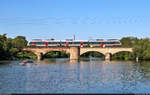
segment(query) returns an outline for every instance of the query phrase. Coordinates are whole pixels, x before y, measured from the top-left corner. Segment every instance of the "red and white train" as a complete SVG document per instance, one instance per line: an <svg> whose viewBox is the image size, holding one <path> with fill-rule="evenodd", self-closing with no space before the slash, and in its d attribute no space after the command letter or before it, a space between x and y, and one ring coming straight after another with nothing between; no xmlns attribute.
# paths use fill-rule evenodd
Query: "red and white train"
<svg viewBox="0 0 150 95"><path fill-rule="evenodd" d="M105 40L45 40L35 39L37 40L33 40L28 43L28 46L42 46L40 47L45 46L67 46L65 47L69 46L73 46L88 47L110 47L117 46L121 46L121 45L120 41L115 39Z"/></svg>

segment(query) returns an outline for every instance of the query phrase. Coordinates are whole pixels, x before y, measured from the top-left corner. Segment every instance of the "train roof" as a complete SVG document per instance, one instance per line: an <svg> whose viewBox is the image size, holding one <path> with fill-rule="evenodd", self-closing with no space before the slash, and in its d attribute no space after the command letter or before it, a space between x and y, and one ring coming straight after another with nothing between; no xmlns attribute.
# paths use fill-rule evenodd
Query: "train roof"
<svg viewBox="0 0 150 95"><path fill-rule="evenodd" d="M36 39L29 41L30 42L34 41L35 42L40 42L38 41L43 42L58 42L59 41L64 42L68 41L69 42L83 42L81 41L86 42L93 42L106 41L106 42L109 41L120 41L116 39L114 40L109 40L111 39L107 40L68 40L70 41L66 40L44 40L38 39L34 40Z"/></svg>

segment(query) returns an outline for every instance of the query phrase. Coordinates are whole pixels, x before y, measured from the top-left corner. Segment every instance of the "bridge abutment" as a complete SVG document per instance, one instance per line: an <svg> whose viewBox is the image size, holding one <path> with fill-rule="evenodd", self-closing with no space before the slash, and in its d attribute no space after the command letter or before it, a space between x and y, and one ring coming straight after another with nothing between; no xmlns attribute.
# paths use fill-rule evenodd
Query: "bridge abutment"
<svg viewBox="0 0 150 95"><path fill-rule="evenodd" d="M70 47L70 60L78 60L80 55L80 48L78 47Z"/></svg>

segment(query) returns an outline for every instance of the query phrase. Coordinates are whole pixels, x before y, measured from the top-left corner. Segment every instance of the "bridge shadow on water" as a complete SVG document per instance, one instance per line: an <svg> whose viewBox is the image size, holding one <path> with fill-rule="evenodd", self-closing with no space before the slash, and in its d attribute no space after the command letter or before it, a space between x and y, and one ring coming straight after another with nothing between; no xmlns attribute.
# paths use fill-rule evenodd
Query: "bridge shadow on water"
<svg viewBox="0 0 150 95"><path fill-rule="evenodd" d="M108 60L104 60L104 58L99 58L93 57L91 58L81 58L78 60L71 60L68 58L46 58L43 60L36 60L35 62L42 64L65 64L68 63L66 64L73 63L112 63L121 62L118 60L119 61L115 60L111 60L113 61ZM120 61L123 62L131 62L129 61Z"/></svg>
<svg viewBox="0 0 150 95"><path fill-rule="evenodd" d="M43 60L34 60L38 63L47 64L51 64L56 63L54 64L59 63L74 63L85 62L89 62L100 61L104 61L104 60L100 58L96 58L92 57L94 58L82 58L78 60L71 60L68 58L46 58Z"/></svg>

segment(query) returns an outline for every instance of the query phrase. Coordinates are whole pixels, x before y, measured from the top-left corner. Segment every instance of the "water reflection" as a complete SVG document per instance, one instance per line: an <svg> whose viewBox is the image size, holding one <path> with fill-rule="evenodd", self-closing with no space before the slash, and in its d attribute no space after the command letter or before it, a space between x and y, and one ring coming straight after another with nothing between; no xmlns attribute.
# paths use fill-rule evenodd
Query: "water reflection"
<svg viewBox="0 0 150 95"><path fill-rule="evenodd" d="M69 63L79 63L79 60L69 60Z"/></svg>
<svg viewBox="0 0 150 95"><path fill-rule="evenodd" d="M34 61L38 63L38 65L32 66L22 66L18 65L19 61L6 61L0 62L1 63L5 63L0 65L0 93L150 93L150 62L143 62L137 63L129 61L130 62L124 61L125 62L115 61L110 61L108 62L97 59L72 60L61 58L63 59L48 59L41 61Z"/></svg>

